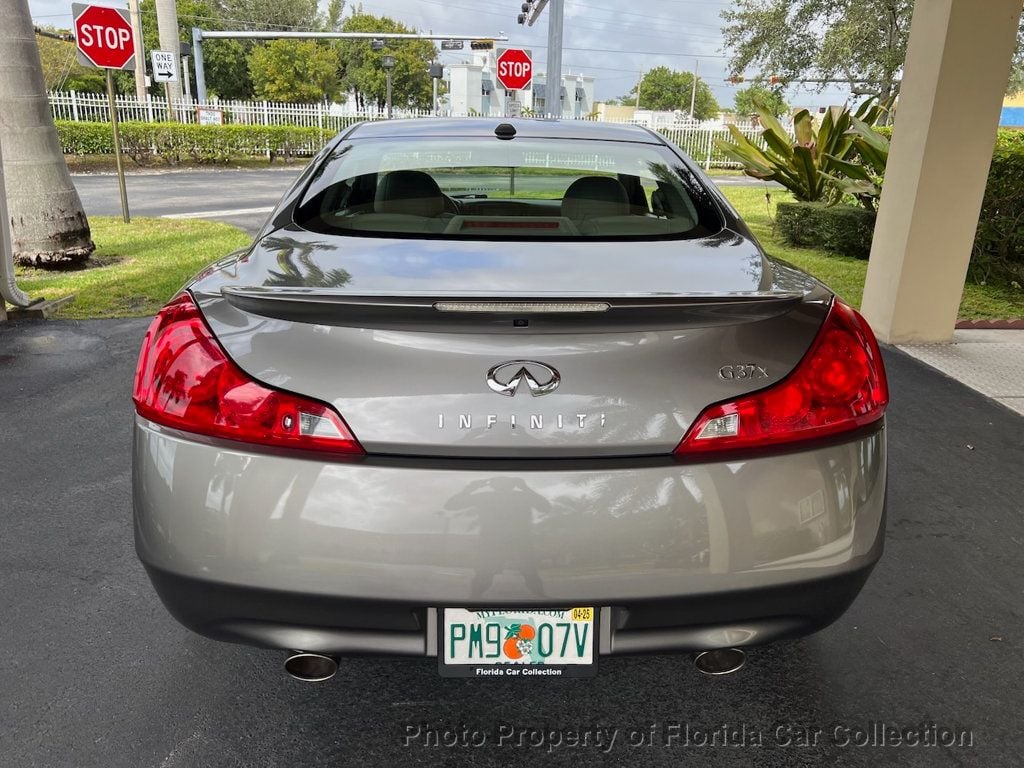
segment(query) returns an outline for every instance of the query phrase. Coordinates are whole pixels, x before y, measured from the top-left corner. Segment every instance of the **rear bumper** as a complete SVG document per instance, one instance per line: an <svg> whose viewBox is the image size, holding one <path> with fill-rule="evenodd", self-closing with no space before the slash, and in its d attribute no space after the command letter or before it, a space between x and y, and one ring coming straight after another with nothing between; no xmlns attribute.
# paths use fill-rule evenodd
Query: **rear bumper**
<svg viewBox="0 0 1024 768"><path fill-rule="evenodd" d="M253 453L167 431L138 418L135 433L134 494L137 549L162 600L176 618L191 629L214 638L271 647L342 653L436 655L437 607L601 607L601 654L676 651L758 644L817 631L839 617L856 596L882 551L886 479L884 429L814 450L717 464L685 465L666 460L594 463L559 460L540 463L379 460L328 463L314 458Z"/></svg>
<svg viewBox="0 0 1024 768"><path fill-rule="evenodd" d="M333 654L366 655L436 656L438 609L398 602L384 602L283 592L203 581L148 567L150 579L167 608L181 624L202 635L219 640L266 647ZM817 632L839 618L858 594L873 566L813 581L713 595L698 595L633 601L627 606L606 606L601 609L599 654L606 655L691 651L727 647L758 645Z"/></svg>

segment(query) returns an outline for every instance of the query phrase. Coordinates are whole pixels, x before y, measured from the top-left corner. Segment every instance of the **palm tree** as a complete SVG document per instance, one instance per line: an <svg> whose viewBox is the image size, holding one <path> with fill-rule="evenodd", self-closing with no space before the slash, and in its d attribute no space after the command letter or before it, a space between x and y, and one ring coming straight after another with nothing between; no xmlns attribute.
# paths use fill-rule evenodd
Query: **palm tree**
<svg viewBox="0 0 1024 768"><path fill-rule="evenodd" d="M3 145L7 200L12 223L12 236L16 260L23 264L45 265L49 263L86 260L95 248L80 198L72 183L62 152L47 99L40 59L27 0L0 0L0 16L4 21L4 30L0 32L0 141Z"/></svg>

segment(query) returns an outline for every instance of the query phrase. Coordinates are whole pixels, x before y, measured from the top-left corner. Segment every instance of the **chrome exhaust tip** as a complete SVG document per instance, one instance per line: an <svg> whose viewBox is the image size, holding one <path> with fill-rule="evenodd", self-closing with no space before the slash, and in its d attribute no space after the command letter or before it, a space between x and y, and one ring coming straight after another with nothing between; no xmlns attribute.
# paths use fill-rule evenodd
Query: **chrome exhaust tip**
<svg viewBox="0 0 1024 768"><path fill-rule="evenodd" d="M317 653L303 652L295 652L285 661L285 670L291 677L304 682L322 682L331 679L336 673L338 669L338 660L333 657Z"/></svg>
<svg viewBox="0 0 1024 768"><path fill-rule="evenodd" d="M700 652L694 658L694 665L702 674L714 676L733 674L744 666L746 658L745 652L736 648L724 648Z"/></svg>

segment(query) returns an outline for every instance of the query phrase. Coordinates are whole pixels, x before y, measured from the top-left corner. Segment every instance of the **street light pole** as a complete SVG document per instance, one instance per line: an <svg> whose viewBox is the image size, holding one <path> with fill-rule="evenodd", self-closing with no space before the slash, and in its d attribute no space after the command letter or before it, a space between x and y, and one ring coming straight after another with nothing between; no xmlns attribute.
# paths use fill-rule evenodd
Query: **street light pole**
<svg viewBox="0 0 1024 768"><path fill-rule="evenodd" d="M385 69L386 75L386 105L387 119L392 119L392 71L396 64L394 56L386 55L381 58L381 66Z"/></svg>
<svg viewBox="0 0 1024 768"><path fill-rule="evenodd" d="M563 113L561 98L562 82L562 58L564 9L563 0L549 0L548 29L547 81L549 93L548 101L550 105L553 96L555 109L548 108L548 113L554 112L553 117L561 118Z"/></svg>
<svg viewBox="0 0 1024 768"><path fill-rule="evenodd" d="M444 69L442 63L434 61L430 64L429 73L433 81L432 96L432 112L436 117L438 113L438 95L440 79L443 77Z"/></svg>

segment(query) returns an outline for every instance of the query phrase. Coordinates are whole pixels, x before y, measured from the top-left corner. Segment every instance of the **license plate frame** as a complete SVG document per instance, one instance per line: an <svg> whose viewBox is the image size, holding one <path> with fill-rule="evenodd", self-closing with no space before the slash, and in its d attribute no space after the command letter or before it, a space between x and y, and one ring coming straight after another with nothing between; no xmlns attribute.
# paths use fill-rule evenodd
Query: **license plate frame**
<svg viewBox="0 0 1024 768"><path fill-rule="evenodd" d="M599 633L599 609L595 607L544 609L517 609L505 608L491 609L439 608L437 626L438 639L437 653L439 675L446 677L482 677L551 679L596 677L598 667ZM566 622L570 624L566 637L575 644L579 639L579 629L572 629L573 625L587 626L589 653L583 653L576 657L582 660L572 663L556 663L502 660L508 629L516 619L535 628L535 632L531 642L538 646L535 658L542 652L541 639L538 635L540 626L546 624L552 627L551 631L552 645L563 639L557 633ZM475 618L477 622L498 623L502 650L498 658L492 661L469 662L449 659L448 630L449 618L481 613L491 615ZM588 613L585 618L572 618L582 611ZM565 657L559 652L558 658Z"/></svg>

